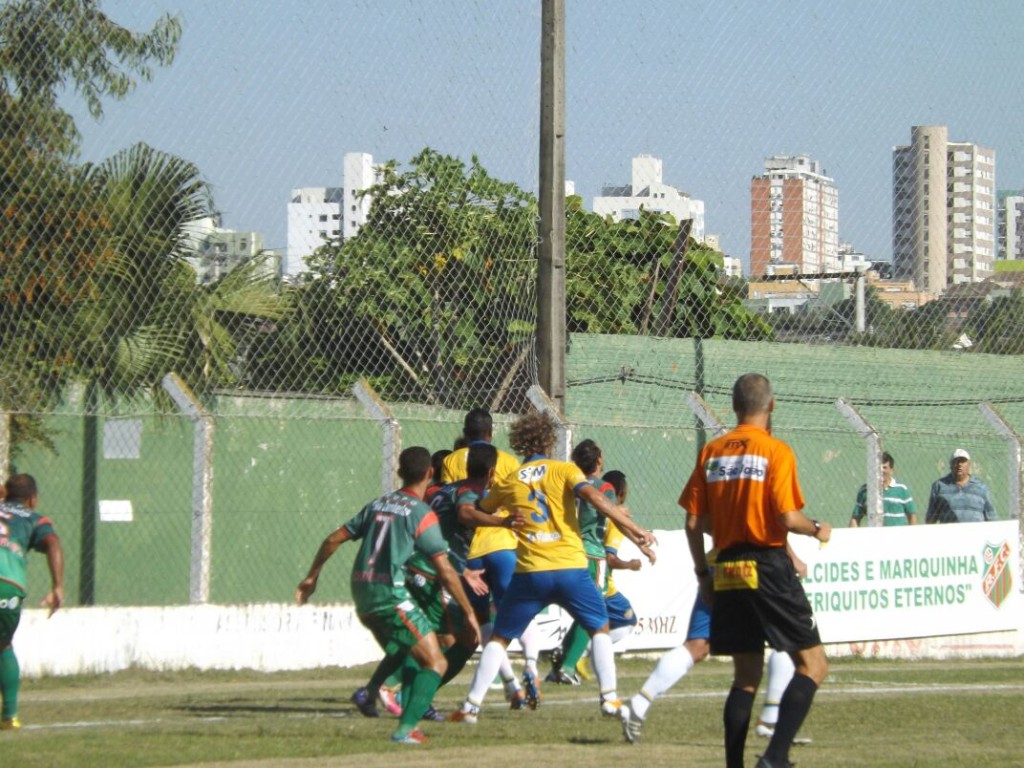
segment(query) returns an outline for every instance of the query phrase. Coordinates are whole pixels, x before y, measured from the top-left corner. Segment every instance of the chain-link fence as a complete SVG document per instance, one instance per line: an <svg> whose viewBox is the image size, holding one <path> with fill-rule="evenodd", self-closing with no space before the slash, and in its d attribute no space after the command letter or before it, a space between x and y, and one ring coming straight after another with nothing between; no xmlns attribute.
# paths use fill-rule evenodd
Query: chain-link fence
<svg viewBox="0 0 1024 768"><path fill-rule="evenodd" d="M0 407L8 415L6 470L37 474L69 554L69 595L81 603L150 604L286 600L320 537L380 490L390 435L351 392L361 379L389 406L403 445L451 446L465 409L485 404L505 422L531 407L527 389L537 383L538 146L541 0L492 7L471 2L303 4L9 0L0 7ZM873 427L922 509L953 448L968 449L1003 518L1018 514L1015 433L1024 431L1024 399L1019 392L1024 312L1016 264L1024 173L1013 31L1024 19L1014 4L963 12L925 2L854 8L805 3L723 9L665 2L595 5L566 2L567 38L566 369L565 415L576 437L594 437L630 479L632 507L647 526L679 527L676 497L705 432L686 403L695 390L728 422L732 379L748 369L768 373L778 393L777 432L796 446L809 503L821 517L845 525L866 472L866 443L835 404L842 397ZM197 396L202 414L183 413L162 383L174 371ZM1002 427L978 408L992 403Z"/></svg>

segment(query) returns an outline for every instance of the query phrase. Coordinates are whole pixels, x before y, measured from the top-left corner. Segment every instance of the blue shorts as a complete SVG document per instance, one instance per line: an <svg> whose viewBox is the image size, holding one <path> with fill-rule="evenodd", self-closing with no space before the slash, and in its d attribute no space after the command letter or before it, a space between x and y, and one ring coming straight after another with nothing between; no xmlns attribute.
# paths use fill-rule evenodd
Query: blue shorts
<svg viewBox="0 0 1024 768"><path fill-rule="evenodd" d="M710 639L711 629L711 609L702 598L699 588L692 611L687 633L686 640L702 639L706 640Z"/></svg>
<svg viewBox="0 0 1024 768"><path fill-rule="evenodd" d="M506 593L515 570L516 560L516 553L514 549L505 549L492 552L478 558L473 558L467 562L466 567L475 570L484 569L483 579L490 589L490 595L479 596L472 593L468 595L477 614L486 616L489 610L488 600L493 597L494 605L498 606Z"/></svg>
<svg viewBox="0 0 1024 768"><path fill-rule="evenodd" d="M608 615L604 599L594 583L587 568L522 573L515 573L504 599L499 605L493 634L507 639L519 637L536 615L550 604L555 604L566 610L578 624L589 632L600 630L608 621Z"/></svg>
<svg viewBox="0 0 1024 768"><path fill-rule="evenodd" d="M621 592L617 592L613 595L605 598L609 622L610 629L636 625L638 620L630 602Z"/></svg>

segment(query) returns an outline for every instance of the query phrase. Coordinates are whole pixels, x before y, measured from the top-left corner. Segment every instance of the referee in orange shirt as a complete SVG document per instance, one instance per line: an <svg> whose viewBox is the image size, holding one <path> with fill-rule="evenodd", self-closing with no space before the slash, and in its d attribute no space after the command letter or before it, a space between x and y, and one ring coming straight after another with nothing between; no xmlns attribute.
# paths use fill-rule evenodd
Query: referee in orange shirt
<svg viewBox="0 0 1024 768"><path fill-rule="evenodd" d="M790 447L771 435L771 416L775 402L769 380L760 374L748 373L738 378L733 387L733 409L737 417L737 428L707 444L702 451L678 502L687 512L686 533L702 593L712 606L710 653L734 657L734 679L724 709L726 768L742 768L744 749L755 695L762 676L765 644L790 654L797 672L782 696L775 733L756 768L789 766L789 749L810 708L817 689L829 669L811 608L787 551L787 534L793 532L828 542L832 526L809 519L801 511L805 503L797 479L795 455ZM709 529L717 555L713 569L709 567L704 544L704 531Z"/></svg>

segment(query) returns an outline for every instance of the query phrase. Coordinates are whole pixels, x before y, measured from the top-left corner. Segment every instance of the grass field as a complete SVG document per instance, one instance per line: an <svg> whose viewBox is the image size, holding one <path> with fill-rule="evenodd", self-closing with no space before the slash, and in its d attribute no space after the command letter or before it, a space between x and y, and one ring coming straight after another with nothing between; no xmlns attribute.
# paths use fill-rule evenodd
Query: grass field
<svg viewBox="0 0 1024 768"><path fill-rule="evenodd" d="M721 742L721 709L730 675L730 665L712 660L697 667L650 711L641 746L624 744L618 723L599 717L594 683L577 688L546 686L542 706L535 712L509 712L499 691L490 692L480 724L425 723L429 745L403 748L387 742L396 720L385 715L376 720L362 718L347 701L350 694L369 675L370 667L273 674L215 672L157 673L136 671L100 677L49 678L23 681L21 700L22 731L0 733L0 758L3 766L235 766L358 766L370 768L412 765L468 768L478 766L719 766L724 763ZM795 748L791 757L801 766L1024 766L1024 659L920 662L836 659L803 731L814 743ZM625 696L635 692L654 664L651 658L620 659L619 690ZM465 693L472 667L438 695L437 703L445 710L454 709ZM752 734L747 747L749 766L765 744Z"/></svg>

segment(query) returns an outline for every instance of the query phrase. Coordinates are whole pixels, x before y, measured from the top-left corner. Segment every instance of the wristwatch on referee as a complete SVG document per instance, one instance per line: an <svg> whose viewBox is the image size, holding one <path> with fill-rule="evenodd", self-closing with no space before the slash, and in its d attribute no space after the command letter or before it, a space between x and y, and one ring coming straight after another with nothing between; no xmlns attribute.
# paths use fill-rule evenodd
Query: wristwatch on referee
<svg viewBox="0 0 1024 768"><path fill-rule="evenodd" d="M811 535L817 539L822 527L819 521L812 519L811 521L814 527L814 531Z"/></svg>

